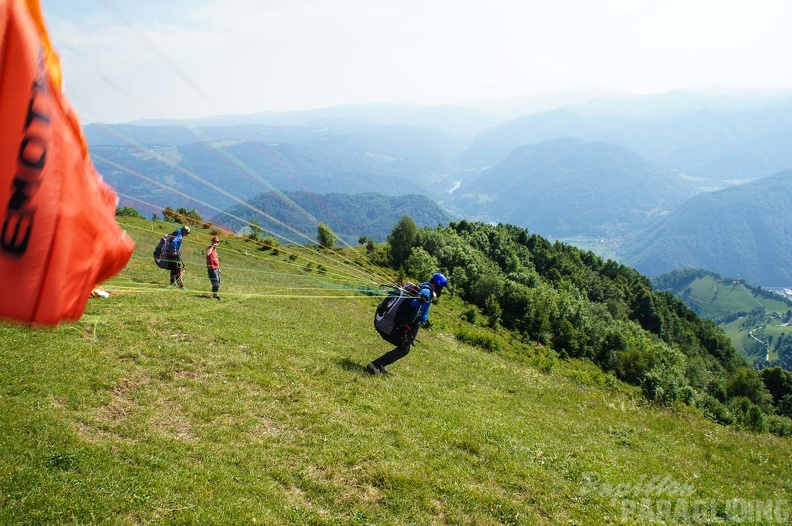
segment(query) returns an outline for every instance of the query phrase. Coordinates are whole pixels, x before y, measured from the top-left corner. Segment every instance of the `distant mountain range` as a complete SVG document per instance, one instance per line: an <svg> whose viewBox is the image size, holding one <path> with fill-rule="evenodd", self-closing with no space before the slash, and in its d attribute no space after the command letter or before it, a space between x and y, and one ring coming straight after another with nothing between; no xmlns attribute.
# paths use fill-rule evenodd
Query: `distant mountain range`
<svg viewBox="0 0 792 526"><path fill-rule="evenodd" d="M454 194L456 204L465 214L517 225L557 238L576 235L593 236L618 236L641 228L681 204L692 192L680 179L662 174L638 154L610 144L562 137L535 145L518 147L505 160L465 181Z"/></svg>
<svg viewBox="0 0 792 526"><path fill-rule="evenodd" d="M765 287L784 286L792 284L792 235L792 171L786 171L779 174L715 192L698 195L687 201L656 226L633 236L625 242L623 262L650 276L656 276L675 269L692 267L706 269L727 277L740 278Z"/></svg>
<svg viewBox="0 0 792 526"><path fill-rule="evenodd" d="M518 147L542 142L560 137L573 137L586 140L607 142L633 151L643 156L660 170L673 174L716 181L743 180L766 176L782 170L792 168L792 106L783 98L768 107L731 113L721 113L705 110L680 115L666 119L631 118L616 116L584 117L569 109L558 110L516 119L481 133L466 151L459 154L458 163L465 169L481 169L498 163Z"/></svg>
<svg viewBox="0 0 792 526"><path fill-rule="evenodd" d="M361 236L376 242L385 241L396 223L405 215L411 217L419 227L427 226L432 227L448 224L453 218L430 199L419 195L385 196L375 193L353 194L335 194L319 195L307 192L295 192L277 193L273 192L259 195L249 200L248 205L237 205L211 220L216 224L223 224L237 231L248 225L236 218L257 221L267 235L275 235L280 243L288 242L304 244L307 238L315 239L318 223L326 223L346 244L355 245Z"/></svg>
<svg viewBox="0 0 792 526"><path fill-rule="evenodd" d="M376 192L388 195L421 194L440 200L451 187L456 176L448 161L457 144L451 138L431 129L396 126L339 126L315 127L296 127L269 132L269 128L257 130L252 126L190 130L173 127L152 127L91 125L86 128L93 157L99 171L123 196L133 196L144 202L153 204L155 212L167 206L181 205L200 210L206 216L267 191L307 191L319 193L342 192L351 193ZM270 141L259 138L271 134Z"/></svg>
<svg viewBox="0 0 792 526"><path fill-rule="evenodd" d="M457 138L469 138L505 120L505 119L483 111L450 105L429 107L415 105L375 104L350 104L318 109L286 112L264 112L245 115L221 116L209 117L185 121L163 120L138 121L131 124L142 126L185 126L205 128L254 127L265 126L272 129L290 129L303 126L314 127L316 123L327 123L332 126L341 123L347 126L364 123L368 125L420 127L437 130L447 135Z"/></svg>
<svg viewBox="0 0 792 526"><path fill-rule="evenodd" d="M792 169L792 100L787 93L744 97L674 92L656 96L580 99L580 94L569 94L569 106L512 118L464 108L385 105L356 105L297 112L218 117L189 121L145 122L85 127L91 152L101 173L121 194L122 204L157 213L166 206L195 208L208 218L260 195L275 192L302 192L319 195L376 193L385 196L422 195L453 216L516 224L542 236L585 243L586 238L612 237L613 247L609 254L651 276L689 265L745 278L761 286L789 286L792 275L784 267L792 258L792 247L785 237L792 227L787 190L788 170Z"/></svg>

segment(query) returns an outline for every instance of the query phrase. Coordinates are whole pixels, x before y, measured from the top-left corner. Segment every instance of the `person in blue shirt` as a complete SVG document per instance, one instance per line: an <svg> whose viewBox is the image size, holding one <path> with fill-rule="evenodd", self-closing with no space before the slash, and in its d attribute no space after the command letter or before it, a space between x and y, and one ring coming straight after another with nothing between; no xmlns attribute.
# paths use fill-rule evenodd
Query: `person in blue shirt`
<svg viewBox="0 0 792 526"><path fill-rule="evenodd" d="M419 328L428 321L429 310L433 299L439 296L448 284L446 277L440 273L435 273L428 282L421 283L418 297L411 300L410 305L412 310L406 322L402 323L403 338L401 343L397 347L381 356L366 366L367 371L373 374L378 375L389 372L384 368L407 355L416 338Z"/></svg>
<svg viewBox="0 0 792 526"><path fill-rule="evenodd" d="M164 256L167 260L168 264L167 268L170 272L170 284L180 288L184 288L181 276L184 266L181 258L180 249L184 237L190 234L190 227L186 225L176 230L169 237L168 243L165 249Z"/></svg>

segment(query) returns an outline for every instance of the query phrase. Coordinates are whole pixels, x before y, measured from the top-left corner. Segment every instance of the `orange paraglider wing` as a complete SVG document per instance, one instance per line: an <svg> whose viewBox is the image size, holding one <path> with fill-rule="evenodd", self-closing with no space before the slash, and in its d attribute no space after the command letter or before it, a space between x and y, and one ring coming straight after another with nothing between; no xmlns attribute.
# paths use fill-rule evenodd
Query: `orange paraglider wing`
<svg viewBox="0 0 792 526"><path fill-rule="evenodd" d="M91 161L79 121L60 90L60 66L45 31L37 0L0 0L0 182L0 274L4 280L0 303L0 318L38 324L52 324L79 319L95 284L119 272L131 257L135 242L115 222L116 194L101 178Z"/></svg>

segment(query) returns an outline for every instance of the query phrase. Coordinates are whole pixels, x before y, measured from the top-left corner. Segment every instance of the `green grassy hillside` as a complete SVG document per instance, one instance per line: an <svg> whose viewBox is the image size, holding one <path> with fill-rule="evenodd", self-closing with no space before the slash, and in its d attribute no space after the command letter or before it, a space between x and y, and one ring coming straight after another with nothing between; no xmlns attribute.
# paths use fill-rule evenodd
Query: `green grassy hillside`
<svg viewBox="0 0 792 526"><path fill-rule="evenodd" d="M658 288L670 291L700 316L717 321L736 349L751 363L777 362L779 355L771 346L768 356L767 342L771 343L783 334L787 334L792 332L788 324L788 314L792 308L792 302L776 294L752 287L741 280L725 279L718 275L707 271L691 270L679 271L661 276L654 282Z"/></svg>
<svg viewBox="0 0 792 526"><path fill-rule="evenodd" d="M742 281L732 280L724 281L712 275L706 275L690 282L685 289L677 296L701 316L715 320L726 317L739 312L750 312L758 307L768 312L784 313L792 308L789 302L780 297L758 294L755 289L750 288Z"/></svg>
<svg viewBox="0 0 792 526"><path fill-rule="evenodd" d="M779 357L777 352L770 345L768 357L768 343L777 340L779 336L792 333L792 328L779 320L763 317L760 321L752 317L748 319L741 318L722 325L721 327L734 344L735 348L753 363L760 361L776 362Z"/></svg>
<svg viewBox="0 0 792 526"><path fill-rule="evenodd" d="M211 234L205 229L186 239L187 291L167 288L167 272L156 268L149 253L167 225L124 218L125 229L139 241L129 268L103 286L112 296L90 300L82 321L49 330L0 324L0 524L591 524L643 524L648 522L739 521L780 524L788 519L792 489L792 440L717 425L689 408L668 409L647 404L642 393L587 363L572 360L552 361L539 345L528 349L500 333L501 351L490 352L462 343L455 335L485 329L467 325L469 307L452 295L444 295L431 310L432 327L420 331L419 345L384 377L369 376L364 364L390 348L372 329L372 315L379 298L359 292L385 273L357 263L365 251L347 252L335 265L313 250L284 247L276 254L240 240L224 239L220 247L223 276L222 301L211 300L201 254Z"/></svg>

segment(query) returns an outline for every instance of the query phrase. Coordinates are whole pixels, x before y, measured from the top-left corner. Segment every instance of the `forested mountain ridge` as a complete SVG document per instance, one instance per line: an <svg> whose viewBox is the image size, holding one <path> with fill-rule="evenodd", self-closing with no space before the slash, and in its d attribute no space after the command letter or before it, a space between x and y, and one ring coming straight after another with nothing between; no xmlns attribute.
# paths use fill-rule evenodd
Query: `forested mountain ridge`
<svg viewBox="0 0 792 526"><path fill-rule="evenodd" d="M372 241L381 242L386 239L394 224L406 215L412 217L419 226L435 226L447 223L453 218L430 199L419 195L387 196L375 193L351 194L315 194L308 192L294 192L276 193L272 192L258 195L248 200L248 205L237 205L228 209L226 214L220 214L211 219L214 223L227 226L238 232L247 224L236 218L254 221L269 235L273 235L282 240L293 240L300 243L306 242L304 238L294 240L297 231L314 239L319 221L326 224L348 244L355 245L361 236Z"/></svg>
<svg viewBox="0 0 792 526"><path fill-rule="evenodd" d="M659 172L639 155L614 145L571 138L560 138L516 149L506 159L463 183L453 194L456 206L471 216L523 226L533 231L557 238L576 235L595 236L619 236L638 229L678 206L692 192L680 179L667 176Z"/></svg>
<svg viewBox="0 0 792 526"><path fill-rule="evenodd" d="M655 226L635 235L625 242L623 261L651 277L682 268L704 268L722 275L742 279L765 287L788 286L792 281L792 268L789 263L792 250L792 191L792 171L787 171L754 181L714 192L697 195L684 203Z"/></svg>

